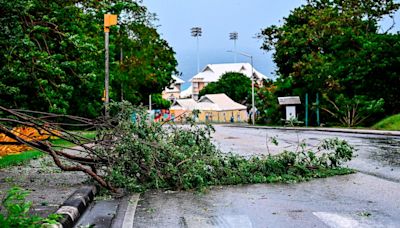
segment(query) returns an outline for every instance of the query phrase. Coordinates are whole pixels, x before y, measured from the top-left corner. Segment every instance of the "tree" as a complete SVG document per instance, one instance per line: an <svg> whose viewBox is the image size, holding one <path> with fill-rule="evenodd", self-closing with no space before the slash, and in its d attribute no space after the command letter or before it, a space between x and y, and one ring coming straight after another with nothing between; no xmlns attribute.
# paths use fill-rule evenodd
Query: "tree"
<svg viewBox="0 0 400 228"><path fill-rule="evenodd" d="M259 115L257 117L257 122L264 124L280 124L281 117L282 113L279 106L278 102L277 91L281 86L277 86L280 82L275 82L269 79L270 80L264 80L262 87L256 87L256 93L255 100L256 106L259 111Z"/></svg>
<svg viewBox="0 0 400 228"><path fill-rule="evenodd" d="M0 103L9 107L22 108L31 108L35 110L65 113L71 108L75 106L73 97L79 97L79 101L86 105L86 111L100 108L100 100L95 102L95 94L101 93L101 88L93 86L99 82L95 69L99 66L96 61L101 57L101 48L96 37L101 29L101 24L97 24L92 15L86 13L75 5L76 1L56 1L50 4L46 1L30 1L28 5L26 1L19 0L11 2L1 0L1 24L3 31L0 36L1 53L0 84Z"/></svg>
<svg viewBox="0 0 400 228"><path fill-rule="evenodd" d="M199 96L202 96L206 94L213 94L224 93L233 100L239 103L244 104L249 104L251 101L251 80L245 75L241 73L233 72L229 72L222 75L220 79L216 82L212 82L210 83L200 91Z"/></svg>
<svg viewBox="0 0 400 228"><path fill-rule="evenodd" d="M169 109L172 103L171 101L164 99L163 99L161 94L156 94L152 95L152 108L155 109Z"/></svg>
<svg viewBox="0 0 400 228"><path fill-rule="evenodd" d="M166 41L161 38L152 24L153 16L147 12L147 9L135 1L125 0L100 1L96 0L85 1L81 0L52 1L34 0L27 2L22 0L10 1L0 0L2 6L0 20L3 31L0 35L0 105L12 108L19 108L92 117L98 116L102 107L101 99L104 87L104 50L103 15L107 12L119 14L119 25L111 29L110 37L110 57L115 56L123 49L125 58L119 66L116 61L110 62L111 98L116 100L120 98L120 91L125 91L127 100L136 103L142 102L151 93L160 93L165 86L169 85L177 64L173 51Z"/></svg>
<svg viewBox="0 0 400 228"><path fill-rule="evenodd" d="M291 86L282 90L279 95L299 95L303 97L306 92L310 94L321 93L327 95L324 97L336 97L342 94L348 99L358 96L367 96L368 100L379 101L382 97L385 101L385 108L387 113L399 112L399 101L393 97L399 97L400 93L396 88L399 82L398 71L399 73L400 50L391 47L400 45L400 36L386 33L378 33L377 21L386 15L392 15L400 6L392 1L372 1L348 0L342 1L310 0L307 4L295 9L284 21L283 26L270 26L262 31L264 42L262 48L268 51L275 50L274 59L278 67L277 72L281 79ZM325 99L321 105L332 105ZM393 94L387 95L387 89Z"/></svg>
<svg viewBox="0 0 400 228"><path fill-rule="evenodd" d="M155 28L145 23L132 23L132 21L123 21L120 26L118 33L118 38L117 43L120 43L120 48L123 52L123 60L120 65L115 67L113 87L118 88L114 92L114 96L117 101L122 92L124 99L134 104L141 102L148 103L148 98L150 94L161 94L165 87L172 83L172 75L177 73L176 68L177 62L174 56L175 52L173 50L164 39L162 39ZM130 36L134 33L134 37Z"/></svg>
<svg viewBox="0 0 400 228"><path fill-rule="evenodd" d="M384 104L384 99L374 100L369 100L364 96L356 96L349 99L342 94L338 95L334 101L325 95L325 99L330 103L333 108L332 110L327 107L322 107L322 109L328 113L333 117L338 120L345 126L349 127L353 127L358 125L368 119L372 115L378 112L382 112L383 110L382 108Z"/></svg>

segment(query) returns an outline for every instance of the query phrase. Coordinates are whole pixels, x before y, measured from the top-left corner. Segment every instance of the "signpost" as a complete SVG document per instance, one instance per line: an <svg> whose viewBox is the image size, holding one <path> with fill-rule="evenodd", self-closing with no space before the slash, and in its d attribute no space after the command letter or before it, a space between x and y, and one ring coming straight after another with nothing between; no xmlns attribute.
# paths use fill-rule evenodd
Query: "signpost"
<svg viewBox="0 0 400 228"><path fill-rule="evenodd" d="M305 126L308 127L308 93L306 93L305 98Z"/></svg>
<svg viewBox="0 0 400 228"><path fill-rule="evenodd" d="M109 115L108 111L109 97L109 35L110 27L117 24L117 15L108 14L104 14L104 22L105 42L105 95L104 99L105 107L105 116L108 117Z"/></svg>

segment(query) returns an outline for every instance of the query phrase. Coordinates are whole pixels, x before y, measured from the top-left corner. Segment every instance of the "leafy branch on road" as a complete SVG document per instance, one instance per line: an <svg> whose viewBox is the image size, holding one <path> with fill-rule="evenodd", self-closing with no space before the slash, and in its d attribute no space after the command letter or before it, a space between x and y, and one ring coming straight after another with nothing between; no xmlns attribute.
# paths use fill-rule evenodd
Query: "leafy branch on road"
<svg viewBox="0 0 400 228"><path fill-rule="evenodd" d="M2 199L1 203L0 212L0 226L4 228L21 227L30 227L34 228L38 227L49 227L58 223L57 221L60 217L59 215L51 214L47 218L43 218L38 216L33 216L29 215L29 211L32 205L32 202L27 202L25 199L29 192L18 187L13 187L8 191L6 196Z"/></svg>
<svg viewBox="0 0 400 228"><path fill-rule="evenodd" d="M144 191L148 189L170 189L175 190L200 189L212 185L222 185L281 182L292 182L308 180L313 178L352 173L350 169L340 167L341 163L350 160L354 149L346 141L338 139L327 139L322 141L319 147L307 149L302 144L299 151L285 151L277 155L257 156L246 158L238 155L221 153L211 141L214 128L210 125L197 125L191 120L189 125L178 127L172 123L163 125L148 121L145 110L132 107L129 103L123 103L110 105L111 118L104 118L93 120L77 117L40 113L37 117L27 115L26 112L1 108L5 112L13 117L0 119L0 131L6 134L20 142L41 150L51 155L54 161L63 171L82 171L89 175L102 186L114 191L118 188L124 188L130 191ZM61 133L59 137L81 147L77 151L63 150L58 149L48 142L25 141L10 133L10 124L23 124L50 132L56 130ZM61 118L67 119L69 123L63 126L78 126L97 129L97 137L93 140L74 135L61 128L64 123L48 121Z"/></svg>

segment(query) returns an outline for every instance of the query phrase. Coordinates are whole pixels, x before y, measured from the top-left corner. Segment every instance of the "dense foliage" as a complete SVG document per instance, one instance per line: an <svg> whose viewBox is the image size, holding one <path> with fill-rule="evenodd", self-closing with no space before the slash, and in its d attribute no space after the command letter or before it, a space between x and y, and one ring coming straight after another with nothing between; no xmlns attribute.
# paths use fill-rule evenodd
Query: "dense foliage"
<svg viewBox="0 0 400 228"><path fill-rule="evenodd" d="M165 40L161 38L152 24L153 17L138 1L122 0L103 1L93 0L86 1L80 0L59 0L55 1L35 0L18 0L12 1L0 0L1 6L0 24L2 28L0 36L0 105L7 107L64 113L90 117L98 116L101 110L104 85L104 47L103 14L110 13L119 15L118 25L111 28L110 35L110 59L111 99L116 100L126 99L134 103L146 102L150 93L160 93L165 86L169 85L177 64L174 58L174 53Z"/></svg>
<svg viewBox="0 0 400 228"><path fill-rule="evenodd" d="M400 6L392 0L369 0L365 1L357 0L333 1L323 0L309 0L307 4L293 10L281 26L270 26L262 31L264 42L262 48L268 51L274 50L274 60L277 65L278 82L279 86L276 92L278 96L291 95L300 95L303 99L306 92L315 99L317 92L323 98L321 104L326 112L324 117L326 122L341 122L341 114L350 111L367 110L370 115L381 112L384 107L385 114L392 114L400 112L400 106L398 85L400 85L400 35L381 31L378 25L378 21L385 16L391 16ZM351 126L360 124L367 119L365 115L360 113L360 118L353 120L351 115L347 115L348 120L344 125ZM337 104L338 99L347 104L351 103L355 109L341 109ZM360 101L354 106L354 100ZM375 107L367 106L375 103Z"/></svg>
<svg viewBox="0 0 400 228"><path fill-rule="evenodd" d="M326 139L314 148L308 148L304 142L300 143L298 151L283 151L279 155L256 156L247 158L232 154L225 154L218 150L212 142L211 134L213 130L211 125L199 126L193 124L187 127L165 126L158 123L150 123L140 111L136 112L134 124L130 119L129 108L125 108L117 112L119 117L119 124L113 131L114 147L97 147L96 155L101 157L106 163L98 166L106 174L106 178L113 186L126 188L132 191L141 191L154 188L171 189L200 189L212 185L221 185L291 181L300 181L312 178L351 173L351 170L339 167L340 164L352 158L353 148L345 141L337 139ZM102 134L109 134L105 130Z"/></svg>
<svg viewBox="0 0 400 228"><path fill-rule="evenodd" d="M251 103L251 80L245 75L241 73L233 72L229 72L222 75L220 79L216 82L212 82L210 83L200 91L199 96L202 96L206 94L213 94L224 93L233 100L237 102L242 104L246 104Z"/></svg>

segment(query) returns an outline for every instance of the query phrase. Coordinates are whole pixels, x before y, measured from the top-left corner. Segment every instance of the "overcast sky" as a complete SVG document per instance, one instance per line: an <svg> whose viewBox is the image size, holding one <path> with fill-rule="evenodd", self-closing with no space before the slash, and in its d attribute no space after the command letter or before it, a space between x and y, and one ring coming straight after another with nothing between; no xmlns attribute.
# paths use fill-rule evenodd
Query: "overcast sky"
<svg viewBox="0 0 400 228"><path fill-rule="evenodd" d="M306 0L247 0L249 1L240 0L144 0L144 5L147 6L149 11L157 14L159 21L155 22L159 26L158 30L161 34L175 50L178 63L178 69L182 74L183 80L187 81L197 73L197 64L196 39L190 35L190 28L197 26L202 28L203 33L199 41L200 68L204 68L208 64L234 62L234 55L226 50L233 50L234 45L233 41L229 40L229 33L236 31L239 36L237 43L237 50L243 52L250 54L254 57L254 67L262 73L270 77L274 77L275 66L271 58L271 53L265 53L260 47L263 41L253 38L261 29L272 25L278 25L282 23L282 18L288 16L291 10L304 4ZM250 62L248 57L237 56L237 62Z"/></svg>

